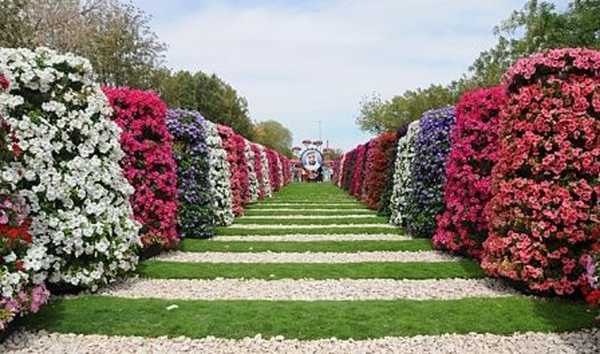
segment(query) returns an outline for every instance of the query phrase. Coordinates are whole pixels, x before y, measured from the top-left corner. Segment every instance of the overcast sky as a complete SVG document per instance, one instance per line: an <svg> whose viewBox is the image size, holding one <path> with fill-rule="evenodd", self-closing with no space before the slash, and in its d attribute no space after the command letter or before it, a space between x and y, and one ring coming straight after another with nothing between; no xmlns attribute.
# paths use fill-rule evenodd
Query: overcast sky
<svg viewBox="0 0 600 354"><path fill-rule="evenodd" d="M516 9L524 6L525 0L354 0L304 1L292 0L135 0L136 4L152 16L152 26L162 41L168 44L167 65L173 69L200 70L220 76L247 98L252 119L256 121L271 119L280 121L292 131L295 143L307 138L318 138L318 120L322 121L323 140L328 140L331 146L346 150L368 139L368 135L361 132L355 122L361 98L375 91L387 98L409 89L427 86L432 83L447 83L461 76L481 51L495 44L492 28ZM564 7L566 0L554 1Z"/></svg>

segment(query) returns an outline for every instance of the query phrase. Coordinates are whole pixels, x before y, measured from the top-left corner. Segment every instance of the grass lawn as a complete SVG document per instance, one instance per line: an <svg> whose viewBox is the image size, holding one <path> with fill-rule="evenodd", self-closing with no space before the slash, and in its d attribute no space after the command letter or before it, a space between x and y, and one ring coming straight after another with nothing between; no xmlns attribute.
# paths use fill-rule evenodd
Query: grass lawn
<svg viewBox="0 0 600 354"><path fill-rule="evenodd" d="M403 263L389 262L339 263L254 263L250 264L240 263L195 263L148 260L139 265L138 270L141 277L167 279L207 279L224 278L269 279L273 280L280 279L371 279L375 278L388 279L438 279L461 278L482 278L486 276L477 263L470 260L461 260L457 262L407 262Z"/></svg>
<svg viewBox="0 0 600 354"><path fill-rule="evenodd" d="M357 215L361 214L368 215L377 215L374 211L365 209L357 210L325 210L321 211L309 209L305 210L267 210L253 209L244 211L246 216L267 216L274 215L272 216L295 215L313 216L326 215L337 215L341 216L352 215Z"/></svg>
<svg viewBox="0 0 600 354"><path fill-rule="evenodd" d="M255 241L251 242L241 241L211 241L195 239L184 239L181 243L181 250L187 252L297 252L355 252L394 251L428 251L433 249L430 240L422 239L390 241L330 241L308 242L275 242Z"/></svg>
<svg viewBox="0 0 600 354"><path fill-rule="evenodd" d="M529 331L550 332L571 331L592 326L595 313L583 305L567 302L519 297L489 299L477 298L445 301L433 300L422 301L406 300L382 301L198 301L143 299L131 299L97 296L85 296L80 298L62 299L43 308L38 314L27 317L20 322L31 329L42 329L53 332L155 337L160 336L202 338L208 336L231 338L253 337L259 333L266 338L281 335L287 338L310 339L337 337L343 339L363 339L390 336L439 335L446 333L487 333L506 334ZM166 307L175 304L179 308L167 312Z"/></svg>
<svg viewBox="0 0 600 354"><path fill-rule="evenodd" d="M241 217L235 221L235 224L277 225L334 225L338 224L339 225L343 224L347 225L358 224L387 224L388 222L387 218L381 217L363 217L343 218L343 217L332 219L301 219L297 218L283 219L254 219Z"/></svg>
<svg viewBox="0 0 600 354"><path fill-rule="evenodd" d="M236 228L234 225L229 227L217 227L215 230L215 234L224 236L231 235L241 236L246 235L262 235L266 236L271 235L283 235L302 234L306 235L335 234L382 234L405 235L404 231L400 228L378 227L354 227L350 225L348 227L338 228L328 228L324 225L323 228L315 228L309 229L295 228L292 226L288 228L269 229L255 228Z"/></svg>

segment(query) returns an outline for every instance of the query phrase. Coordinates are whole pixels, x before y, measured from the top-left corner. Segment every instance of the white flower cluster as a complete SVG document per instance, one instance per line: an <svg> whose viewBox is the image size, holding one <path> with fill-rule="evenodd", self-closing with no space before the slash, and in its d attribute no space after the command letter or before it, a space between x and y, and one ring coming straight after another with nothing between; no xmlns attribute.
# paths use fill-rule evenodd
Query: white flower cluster
<svg viewBox="0 0 600 354"><path fill-rule="evenodd" d="M259 184L257 176L255 169L255 161L256 157L254 152L252 149L251 142L245 139L245 148L244 150L248 168L249 188L251 198L250 202L254 203L258 200L259 196Z"/></svg>
<svg viewBox="0 0 600 354"><path fill-rule="evenodd" d="M119 163L123 155L119 142L120 130L110 117L112 111L98 84L93 81L92 67L86 59L71 55L60 55L46 48L40 48L34 51L23 49L0 49L0 71L11 83L10 92L0 94L0 108L16 137L23 155L19 162L11 163L2 170L0 178L28 202L31 210L33 244L26 259L26 268L39 272L39 277L48 276L50 282L68 284L95 289L98 285L108 283L124 272L134 269L137 262L136 248L140 243L138 234L139 226L132 218L132 210L128 200L134 190L122 173Z"/></svg>
<svg viewBox="0 0 600 354"><path fill-rule="evenodd" d="M403 225L405 216L403 210L406 205L406 201L407 195L411 193L412 186L410 169L412 165L415 154L414 148L417 136L419 132L419 121L414 121L409 126L406 135L399 139L397 147L397 155L395 163L395 168L393 184L393 190L390 202L391 215L390 222L396 225Z"/></svg>
<svg viewBox="0 0 600 354"><path fill-rule="evenodd" d="M263 182L263 186L264 196L266 198L272 197L272 191L270 181L269 164L265 149L262 145L258 145L260 153L260 157L262 165Z"/></svg>
<svg viewBox="0 0 600 354"><path fill-rule="evenodd" d="M229 164L227 160L227 153L222 146L222 141L219 135L217 125L207 120L204 120L206 135L206 141L208 153L209 173L208 179L209 181L210 193L212 200L213 222L216 225L230 225L234 222L233 204L231 191L230 172Z"/></svg>

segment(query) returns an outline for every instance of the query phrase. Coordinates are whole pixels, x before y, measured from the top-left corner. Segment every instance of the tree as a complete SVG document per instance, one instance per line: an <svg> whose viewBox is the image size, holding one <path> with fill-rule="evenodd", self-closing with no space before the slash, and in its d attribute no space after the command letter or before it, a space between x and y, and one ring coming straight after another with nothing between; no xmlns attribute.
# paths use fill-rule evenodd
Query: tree
<svg viewBox="0 0 600 354"><path fill-rule="evenodd" d="M166 48L149 26L149 18L143 11L131 4L115 0L6 0L1 2L3 7L0 19L0 46L33 48L43 46L55 49L61 52L71 52L88 58L92 64L99 79L103 84L119 86L127 85L142 88L149 88L153 71L162 64L163 54Z"/></svg>
<svg viewBox="0 0 600 354"><path fill-rule="evenodd" d="M247 100L239 95L233 87L214 74L209 75L200 71L193 73L186 71L171 72L165 68L155 71L152 81L152 85L159 93L168 106L199 111L207 119L213 122L230 126L238 133L251 140L254 138L254 126L249 116Z"/></svg>
<svg viewBox="0 0 600 354"><path fill-rule="evenodd" d="M395 96L391 100L383 101L380 96L375 94L364 100L361 104L360 114L356 119L357 124L365 131L372 133L377 134L387 131L394 131L402 126L420 118L423 113L428 110L454 104L457 97L449 88L439 85L432 85L425 89L409 90L399 96Z"/></svg>
<svg viewBox="0 0 600 354"><path fill-rule="evenodd" d="M342 156L344 154L344 150L343 150L339 148L327 148L323 150L323 156L324 160L335 160Z"/></svg>
<svg viewBox="0 0 600 354"><path fill-rule="evenodd" d="M289 129L288 129L278 122L273 120L269 120L260 122L255 125L255 141L261 144L279 152L289 157L293 157L293 154L291 150L292 144L292 134Z"/></svg>

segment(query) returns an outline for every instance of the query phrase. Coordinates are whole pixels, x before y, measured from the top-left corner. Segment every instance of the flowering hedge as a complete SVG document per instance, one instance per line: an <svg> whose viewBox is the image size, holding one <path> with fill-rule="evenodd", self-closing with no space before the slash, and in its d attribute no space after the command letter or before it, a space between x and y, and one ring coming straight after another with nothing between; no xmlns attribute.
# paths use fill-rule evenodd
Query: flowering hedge
<svg viewBox="0 0 600 354"><path fill-rule="evenodd" d="M453 107L429 111L423 114L420 120L420 128L415 143L414 151L415 155L410 169L412 184L412 190L407 199L405 214L407 231L412 235L418 237L432 237L436 227L435 219L437 214L443 210L444 203L443 196L445 181L445 162L450 149L450 132L455 122L455 111Z"/></svg>
<svg viewBox="0 0 600 354"><path fill-rule="evenodd" d="M29 231L30 221L28 217L28 210L25 199L0 193L0 331L5 330L8 324L18 316L31 312L35 313L48 300L49 294L45 287L42 277L26 267L25 259L32 241ZM0 166L4 167L6 163L13 161L22 153L11 136L10 127L0 114ZM0 75L0 92L4 92L8 89L10 84L4 76ZM28 264L32 261L34 256L40 259L45 255L38 253L29 255ZM8 186L2 186L3 190Z"/></svg>
<svg viewBox="0 0 600 354"><path fill-rule="evenodd" d="M247 187L247 172L245 164L243 165L239 162L245 160L242 156L244 153L244 146L239 146L239 142L234 131L229 127L221 125L217 125L223 148L227 153L227 160L229 164L231 193L233 212L235 216L239 216L243 214L243 207L245 200L245 192L244 188Z"/></svg>
<svg viewBox="0 0 600 354"><path fill-rule="evenodd" d="M487 89L479 89L466 93L461 99L456 108L456 125L451 134L451 141L452 145L446 168L445 212L437 217L437 229L432 241L435 247L480 258L483 243L487 237L488 231L488 220L484 210L491 197L491 171L498 158L498 141L499 111L506 100L505 87L495 87Z"/></svg>
<svg viewBox="0 0 600 354"><path fill-rule="evenodd" d="M384 189L381 196L379 204L378 215L390 217L392 213L391 206L391 199L394 189L394 184L395 166L397 155L397 148L399 139L400 139L406 135L408 128L408 123L399 128L396 132L395 140L393 146L391 147L387 157L386 178Z"/></svg>
<svg viewBox="0 0 600 354"><path fill-rule="evenodd" d="M598 178L600 171L600 52L586 49L557 49L519 60L506 74L505 81L509 94L508 102L501 111L500 141L498 161L492 172L493 196L487 207L491 232L484 246L482 266L488 273L526 283L532 290L560 294L571 294L586 281L583 263L600 241L600 183Z"/></svg>
<svg viewBox="0 0 600 354"><path fill-rule="evenodd" d="M279 158L276 152L270 149L266 148L266 154L268 162L269 168L269 174L271 190L274 191L279 191L281 185L280 178L280 171L278 168L278 162Z"/></svg>
<svg viewBox="0 0 600 354"><path fill-rule="evenodd" d="M208 150L208 156L209 174L208 178L209 182L209 189L212 200L211 204L212 216L212 223L215 225L231 225L234 220L232 191L231 184L231 175L227 152L223 147L222 142L217 125L205 119L204 121L206 136L206 142Z"/></svg>
<svg viewBox="0 0 600 354"><path fill-rule="evenodd" d="M383 133L370 141L364 171L364 195L363 200L368 207L372 209L379 209L380 205L380 201L387 182L390 157L396 146L397 137L396 133Z"/></svg>
<svg viewBox="0 0 600 354"><path fill-rule="evenodd" d="M244 150L247 166L249 186L248 189L248 195L249 197L248 202L252 203L257 201L259 198L259 184L257 172L256 168L257 164L257 159L260 159L260 156L256 156L251 143L245 139L245 145Z"/></svg>
<svg viewBox="0 0 600 354"><path fill-rule="evenodd" d="M408 199L413 190L413 183L411 171L411 167L415 156L415 147L420 128L420 121L411 122L408 127L406 135L399 139L397 146L396 160L394 167L394 186L390 200L390 208L391 210L390 223L401 226L405 225L408 208Z"/></svg>
<svg viewBox="0 0 600 354"><path fill-rule="evenodd" d="M272 195L271 171L269 163L269 159L268 157L266 148L261 145L257 145L260 155L260 159L262 167L262 180L261 189L264 197L271 197Z"/></svg>
<svg viewBox="0 0 600 354"><path fill-rule="evenodd" d="M344 172L342 176L342 188L348 191L350 191L352 185L353 177L355 169L357 152L358 147L345 155L345 164L343 168Z"/></svg>
<svg viewBox="0 0 600 354"><path fill-rule="evenodd" d="M92 68L87 60L71 55L60 55L49 49L41 48L34 51L23 49L0 49L0 72L12 83L9 92L1 94L0 105L22 152L18 160L2 168L1 178L17 196L23 197L30 208L32 245L25 260L28 269L47 277L50 282L95 289L99 285L107 283L135 267L138 260L136 252L141 242L138 235L139 225L133 219L132 210L128 201L134 190L125 177L119 163L125 157L119 143L120 129L110 118L112 111L98 84L94 83Z"/></svg>
<svg viewBox="0 0 600 354"><path fill-rule="evenodd" d="M350 187L349 191L351 195L355 196L356 198L360 199L362 195L363 179L364 167L369 143L359 145L356 149L355 156L355 160L351 177Z"/></svg>
<svg viewBox="0 0 600 354"><path fill-rule="evenodd" d="M122 130L120 140L125 156L120 163L129 182L135 188L135 193L130 198L135 218L142 226L140 231L142 243L146 246L158 245L164 248L174 248L179 242L176 227L177 205L177 168L174 160L171 146L172 142L172 137L167 128L165 122L166 106L155 93L151 92L124 88L106 88L102 89L114 110L113 119Z"/></svg>
<svg viewBox="0 0 600 354"><path fill-rule="evenodd" d="M167 111L166 122L168 128L173 137L173 153L177 166L177 182L179 203L177 220L178 230L181 237L203 238L212 236L213 213L212 208L213 197L211 193L209 178L209 170L208 149L206 141L205 120L198 112L176 109Z"/></svg>

